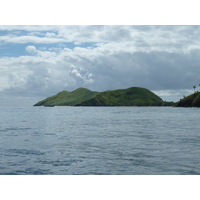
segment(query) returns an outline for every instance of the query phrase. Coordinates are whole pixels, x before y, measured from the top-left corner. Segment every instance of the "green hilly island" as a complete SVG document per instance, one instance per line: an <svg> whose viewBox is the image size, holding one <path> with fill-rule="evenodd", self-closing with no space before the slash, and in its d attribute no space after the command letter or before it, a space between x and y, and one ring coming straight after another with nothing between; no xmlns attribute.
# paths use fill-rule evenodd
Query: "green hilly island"
<svg viewBox="0 0 200 200"><path fill-rule="evenodd" d="M182 99L177 103L177 107L200 107L200 92L196 92L192 94L187 96Z"/></svg>
<svg viewBox="0 0 200 200"><path fill-rule="evenodd" d="M34 106L172 106L175 104L172 102L166 102L164 101L158 96L151 91L147 89L139 87L131 87L126 89L110 90L102 92L91 91L91 90L84 88L79 88L71 92L65 91L65 90L53 96L47 98L35 104Z"/></svg>

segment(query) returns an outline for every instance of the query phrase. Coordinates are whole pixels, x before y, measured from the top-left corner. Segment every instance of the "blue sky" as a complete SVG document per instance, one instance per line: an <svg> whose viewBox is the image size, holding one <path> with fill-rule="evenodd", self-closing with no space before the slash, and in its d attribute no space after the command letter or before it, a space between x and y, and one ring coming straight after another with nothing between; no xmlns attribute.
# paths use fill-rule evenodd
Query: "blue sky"
<svg viewBox="0 0 200 200"><path fill-rule="evenodd" d="M143 25L139 26L131 25L104 25L99 26L87 25L53 25L40 26L42 25L14 26L10 25L8 26L0 26L0 92L1 96L0 106L12 105L14 101L16 106L25 105L31 105L44 98L58 93L63 90L71 91L81 87L85 87L97 91L111 90L132 87L144 87L151 90L160 96L163 100L170 101L177 101L182 97L191 93L194 85L199 86L200 70L199 66L200 62L200 26L169 26L165 25L161 26L155 26ZM25 103L22 104L23 99Z"/></svg>

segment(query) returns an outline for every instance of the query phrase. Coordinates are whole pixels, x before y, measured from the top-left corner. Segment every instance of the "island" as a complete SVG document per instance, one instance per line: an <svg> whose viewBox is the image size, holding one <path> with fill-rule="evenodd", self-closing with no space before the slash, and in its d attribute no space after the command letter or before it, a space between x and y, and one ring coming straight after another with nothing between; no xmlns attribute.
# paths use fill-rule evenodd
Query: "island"
<svg viewBox="0 0 200 200"><path fill-rule="evenodd" d="M173 106L176 104L173 102L168 102L164 101L158 96L151 91L145 88L139 87L132 87L125 89L112 90L108 90L103 92L92 91L86 88L81 87L71 92L69 92L65 90L53 96L47 98L35 104L34 106L43 106L47 107L60 106Z"/></svg>
<svg viewBox="0 0 200 200"><path fill-rule="evenodd" d="M176 106L179 107L200 107L200 92L194 92L194 93L185 97L178 102Z"/></svg>

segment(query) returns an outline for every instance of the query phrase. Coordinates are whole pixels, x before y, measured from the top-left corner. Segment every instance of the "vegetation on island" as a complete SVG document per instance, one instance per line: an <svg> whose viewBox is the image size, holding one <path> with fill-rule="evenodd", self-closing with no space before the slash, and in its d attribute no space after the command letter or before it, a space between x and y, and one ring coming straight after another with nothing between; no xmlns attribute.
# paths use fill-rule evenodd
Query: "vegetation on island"
<svg viewBox="0 0 200 200"><path fill-rule="evenodd" d="M75 105L76 106L159 106L163 104L163 100L152 92L151 91L144 88L134 87L133 87L126 89L122 89L110 91L110 90L96 94L94 97L79 104Z"/></svg>
<svg viewBox="0 0 200 200"><path fill-rule="evenodd" d="M185 95L183 99L179 99L181 100L177 103L177 107L200 107L200 92L195 90L197 89L196 88L198 87L194 86L193 85L194 93L185 97ZM200 87L200 84L199 85Z"/></svg>
<svg viewBox="0 0 200 200"><path fill-rule="evenodd" d="M173 106L176 104L173 102L168 102L164 101L158 96L151 91L147 89L139 87L131 87L126 89L110 90L102 92L91 91L91 90L84 88L79 88L71 92L65 91L65 90L53 96L47 98L35 104L34 106L89 106Z"/></svg>
<svg viewBox="0 0 200 200"><path fill-rule="evenodd" d="M53 96L47 98L41 101L40 101L33 106L72 106L76 104L80 103L85 100L91 99L94 95L98 93L98 92L88 90L90 89L83 88L79 88L71 92L65 91L65 90Z"/></svg>

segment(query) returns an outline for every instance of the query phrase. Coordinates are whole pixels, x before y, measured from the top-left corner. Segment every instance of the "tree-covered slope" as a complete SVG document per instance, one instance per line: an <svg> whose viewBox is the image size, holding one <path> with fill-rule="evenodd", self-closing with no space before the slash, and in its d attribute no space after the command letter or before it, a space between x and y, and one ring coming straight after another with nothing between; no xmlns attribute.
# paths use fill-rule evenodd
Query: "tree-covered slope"
<svg viewBox="0 0 200 200"><path fill-rule="evenodd" d="M74 106L160 106L164 104L163 100L158 96L149 90L144 88L136 87L130 87L132 88L107 91L98 93L93 97L90 99L77 104Z"/></svg>
<svg viewBox="0 0 200 200"><path fill-rule="evenodd" d="M91 91L89 89L83 88L79 88L71 92L65 91L65 90L53 96L47 98L41 101L40 101L33 106L71 106L82 102L83 101L90 99L96 94L99 92Z"/></svg>
<svg viewBox="0 0 200 200"><path fill-rule="evenodd" d="M177 107L200 107L200 92L196 92L182 99L177 103Z"/></svg>

